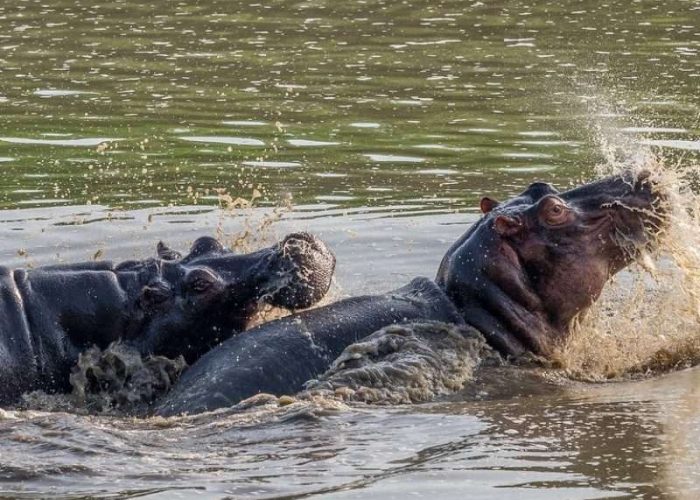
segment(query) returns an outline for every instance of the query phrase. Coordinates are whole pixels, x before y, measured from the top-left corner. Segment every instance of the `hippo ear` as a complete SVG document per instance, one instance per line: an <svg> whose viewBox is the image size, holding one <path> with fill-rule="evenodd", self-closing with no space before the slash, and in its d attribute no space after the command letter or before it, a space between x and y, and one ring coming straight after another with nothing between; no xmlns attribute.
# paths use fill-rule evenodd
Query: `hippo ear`
<svg viewBox="0 0 700 500"><path fill-rule="evenodd" d="M164 260L178 260L182 258L182 255L178 252L169 248L164 242L160 241L157 245L157 256Z"/></svg>
<svg viewBox="0 0 700 500"><path fill-rule="evenodd" d="M494 228L497 233L502 236L512 236L520 232L523 227L521 221L516 218L511 217L503 215L500 215L494 219Z"/></svg>
<svg viewBox="0 0 700 500"><path fill-rule="evenodd" d="M190 251L188 258L194 258L203 255L211 253L221 253L224 251L224 247L222 245L219 241L212 237L199 237L193 244Z"/></svg>
<svg viewBox="0 0 700 500"><path fill-rule="evenodd" d="M480 202L480 209L483 214L486 214L490 212L500 204L497 200L489 197L483 197Z"/></svg>
<svg viewBox="0 0 700 500"><path fill-rule="evenodd" d="M164 283L156 281L144 286L139 297L139 301L138 302L141 308L145 310L151 310L169 300L172 296L172 290Z"/></svg>

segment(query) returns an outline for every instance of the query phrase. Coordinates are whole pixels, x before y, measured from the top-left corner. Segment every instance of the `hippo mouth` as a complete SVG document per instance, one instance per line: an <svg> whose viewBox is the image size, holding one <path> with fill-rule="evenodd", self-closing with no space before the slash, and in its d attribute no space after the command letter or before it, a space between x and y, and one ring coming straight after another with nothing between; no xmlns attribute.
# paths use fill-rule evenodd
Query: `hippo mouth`
<svg viewBox="0 0 700 500"><path fill-rule="evenodd" d="M545 183L535 183L520 195L504 203L488 199L482 200L483 217L449 250L442 263L436 279L461 312L466 322L481 331L492 346L507 356L518 356L528 351L549 357L567 337L574 318L592 305L610 278L656 245L664 226L664 196L649 174L627 172L562 192Z"/></svg>

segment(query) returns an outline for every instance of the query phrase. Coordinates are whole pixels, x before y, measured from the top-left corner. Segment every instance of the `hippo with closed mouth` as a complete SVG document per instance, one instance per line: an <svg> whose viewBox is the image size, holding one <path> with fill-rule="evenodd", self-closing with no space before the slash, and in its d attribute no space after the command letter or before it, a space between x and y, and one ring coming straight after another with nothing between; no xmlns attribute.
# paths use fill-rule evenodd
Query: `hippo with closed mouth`
<svg viewBox="0 0 700 500"><path fill-rule="evenodd" d="M190 364L215 345L245 328L263 304L293 309L307 308L321 299L329 289L336 259L323 242L308 233L295 233L287 236L280 243L249 254L239 255L227 250L215 238L203 237L195 241L188 255L183 257L160 242L157 257L114 264L107 261L47 266L30 269L0 268L0 405L15 403L21 394L34 390L57 392L69 389L69 374L80 353L95 345L103 349L115 340L124 340L144 355L183 356Z"/></svg>
<svg viewBox="0 0 700 500"><path fill-rule="evenodd" d="M382 295L354 297L267 323L222 343L189 368L156 408L156 413L165 416L206 411L229 406L258 393L291 394L301 390L306 382L323 374L346 347L391 324L432 321L453 324L480 332L488 344L505 358L514 359L528 353L548 357L566 340L573 319L596 300L608 279L636 259L642 251L652 247L663 226L663 197L647 172L626 172L562 192L545 183L534 183L516 197L502 204L488 197L481 200L482 217L446 252L434 281L420 276L401 288Z"/></svg>

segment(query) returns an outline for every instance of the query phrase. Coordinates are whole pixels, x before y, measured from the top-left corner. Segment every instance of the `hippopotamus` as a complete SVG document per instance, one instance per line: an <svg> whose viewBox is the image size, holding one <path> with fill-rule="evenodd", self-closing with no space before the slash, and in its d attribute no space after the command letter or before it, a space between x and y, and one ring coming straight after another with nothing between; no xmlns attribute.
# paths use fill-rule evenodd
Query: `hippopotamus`
<svg viewBox="0 0 700 500"><path fill-rule="evenodd" d="M663 226L663 197L648 173L626 172L561 192L548 183L537 182L504 204L486 196L480 202L482 217L450 247L440 264L435 281L419 276L405 286L385 294L353 297L261 325L221 343L188 369L155 408L155 414L166 416L202 412L228 406L261 392L282 395L300 391L306 382L322 374L346 347L391 324L432 321L475 328L502 357L511 360L527 355L547 358L569 337L572 320L594 302L609 278L636 259L641 251L652 246Z"/></svg>
<svg viewBox="0 0 700 500"><path fill-rule="evenodd" d="M336 258L321 240L307 233L293 233L277 244L252 253L239 255L225 248L213 237L198 238L184 257L159 242L157 249L157 257L116 263L106 261L53 265L29 269L0 268L0 405L12 404L26 391L39 390L57 392L69 389L69 375L81 352L95 345L103 349L114 341L121 340L133 346L143 355L183 356L187 363L192 363L215 345L247 327L250 320L264 304L295 310L311 306L325 295L330 286Z"/></svg>

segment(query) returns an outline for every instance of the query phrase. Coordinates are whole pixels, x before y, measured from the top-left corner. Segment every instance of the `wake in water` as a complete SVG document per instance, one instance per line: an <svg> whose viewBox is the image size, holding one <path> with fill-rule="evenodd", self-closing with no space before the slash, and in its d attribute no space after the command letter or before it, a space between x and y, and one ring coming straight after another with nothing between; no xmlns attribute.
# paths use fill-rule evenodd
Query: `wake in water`
<svg viewBox="0 0 700 500"><path fill-rule="evenodd" d="M116 411L131 414L145 412L151 403L170 389L187 365L182 356L172 359L162 356L152 356L142 357L137 350L123 343L115 342L103 350L93 347L80 355L78 363L70 377L70 382L73 389L71 395L76 404L93 412Z"/></svg>
<svg viewBox="0 0 700 500"><path fill-rule="evenodd" d="M307 394L320 394L326 396L337 396L348 401L391 404L418 403L458 391L473 378L475 370L484 365L502 365L501 357L487 345L482 335L473 328L432 322L389 326L346 348L329 370L318 379L307 383Z"/></svg>
<svg viewBox="0 0 700 500"><path fill-rule="evenodd" d="M97 347L93 347L80 354L78 362L73 368L70 377L71 392L67 394L48 394L38 391L24 395L21 407L29 409L112 415L145 415L154 401L168 391L177 380L187 365L182 356L172 359L162 356L142 356L137 349L120 342L114 342L103 350Z"/></svg>

